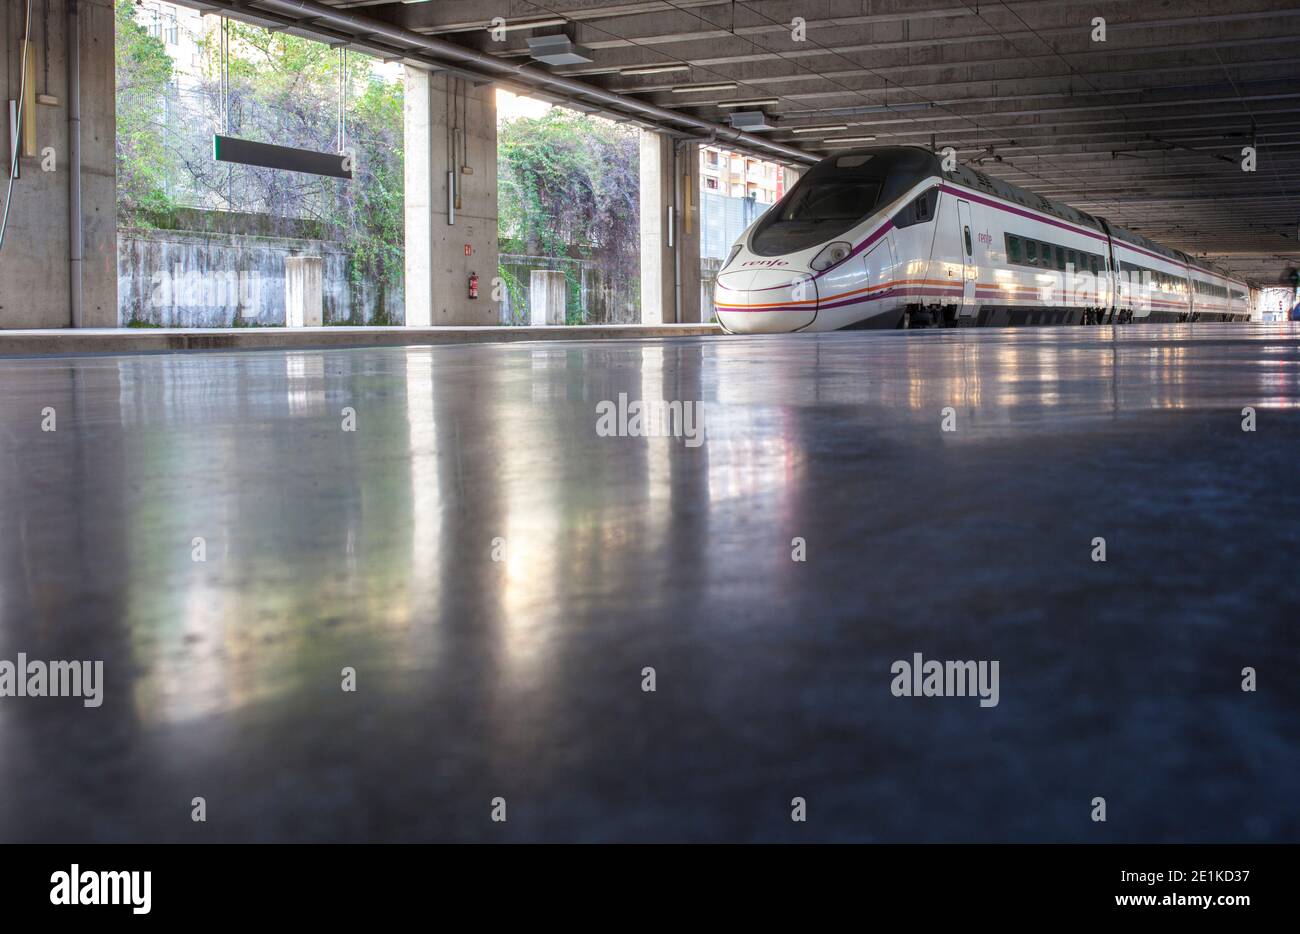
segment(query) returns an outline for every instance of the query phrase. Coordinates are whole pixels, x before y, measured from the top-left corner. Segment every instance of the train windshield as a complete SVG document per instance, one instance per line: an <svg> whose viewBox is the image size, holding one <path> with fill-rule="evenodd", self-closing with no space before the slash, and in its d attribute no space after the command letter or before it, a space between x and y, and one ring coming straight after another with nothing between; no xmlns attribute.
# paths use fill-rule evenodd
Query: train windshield
<svg viewBox="0 0 1300 934"><path fill-rule="evenodd" d="M925 151L902 147L890 147L868 152L857 151L826 159L808 171L783 199L761 218L750 239L750 249L758 255L771 256L792 253L825 243L867 219L879 205L888 203L931 171L933 156Z"/></svg>
<svg viewBox="0 0 1300 934"><path fill-rule="evenodd" d="M752 249L760 255L774 255L792 252L823 243L853 226L871 213L879 197L882 182L869 179L843 179L827 178L816 180L809 178L806 184L800 184L770 212L770 219L765 217L753 236Z"/></svg>

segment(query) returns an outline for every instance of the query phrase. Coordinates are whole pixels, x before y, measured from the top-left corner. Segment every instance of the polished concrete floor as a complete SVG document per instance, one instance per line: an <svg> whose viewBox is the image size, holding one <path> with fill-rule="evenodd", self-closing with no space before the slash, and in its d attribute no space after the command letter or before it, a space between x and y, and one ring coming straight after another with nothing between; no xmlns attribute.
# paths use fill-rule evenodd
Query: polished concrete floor
<svg viewBox="0 0 1300 934"><path fill-rule="evenodd" d="M103 706L68 698L0 697L0 840L358 841L721 840L1300 840L1300 331L1280 324L876 333L433 347L0 359L0 658L103 660ZM893 697L892 662L925 659L999 661L1000 699ZM598 403L627 398L703 402L705 442L597 434ZM790 821L793 797L806 799L807 822ZM1245 666L1257 669L1258 691L1240 690ZM1106 798L1107 822L1090 820L1096 796ZM206 823L191 821L194 797L206 799ZM1107 561L1090 560L1095 537L1106 538ZM343 668L356 669L356 692L341 690ZM806 561L792 561L792 538L806 540ZM1256 431L1242 431L1244 406L1256 409ZM496 797L506 800L506 822L491 820ZM642 691L644 668L654 667L655 692Z"/></svg>

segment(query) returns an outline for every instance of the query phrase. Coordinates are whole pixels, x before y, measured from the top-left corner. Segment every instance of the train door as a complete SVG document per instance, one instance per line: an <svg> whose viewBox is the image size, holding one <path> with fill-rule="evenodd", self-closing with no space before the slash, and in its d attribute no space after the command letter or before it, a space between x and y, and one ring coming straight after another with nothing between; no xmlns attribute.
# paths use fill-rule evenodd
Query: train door
<svg viewBox="0 0 1300 934"><path fill-rule="evenodd" d="M964 264L963 293L959 315L971 315L975 313L976 287L978 268L974 255L974 234L972 229L971 208L969 201L957 200L960 230L960 247Z"/></svg>
<svg viewBox="0 0 1300 934"><path fill-rule="evenodd" d="M1114 249L1114 240L1108 223L1104 217L1096 218L1106 236L1105 270L1105 282L1107 289L1107 300L1102 303L1103 323L1116 323L1123 301L1121 293L1122 280Z"/></svg>

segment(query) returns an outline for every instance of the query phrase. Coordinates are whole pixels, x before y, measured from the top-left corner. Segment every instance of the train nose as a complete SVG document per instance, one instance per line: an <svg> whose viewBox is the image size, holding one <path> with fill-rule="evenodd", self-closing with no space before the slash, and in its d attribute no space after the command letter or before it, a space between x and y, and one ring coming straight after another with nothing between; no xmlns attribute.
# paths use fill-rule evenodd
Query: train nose
<svg viewBox="0 0 1300 934"><path fill-rule="evenodd" d="M812 323L816 316L818 296L816 282L808 272L785 269L740 269L721 273L715 284L715 307L720 322L730 331L737 333L780 333L798 330Z"/></svg>

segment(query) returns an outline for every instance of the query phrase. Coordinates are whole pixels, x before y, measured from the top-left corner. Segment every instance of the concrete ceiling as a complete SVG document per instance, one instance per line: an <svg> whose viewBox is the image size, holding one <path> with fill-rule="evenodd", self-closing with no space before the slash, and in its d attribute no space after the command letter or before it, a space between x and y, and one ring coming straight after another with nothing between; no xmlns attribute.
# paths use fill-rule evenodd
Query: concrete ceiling
<svg viewBox="0 0 1300 934"><path fill-rule="evenodd" d="M1105 217L1161 242L1204 256L1262 285L1273 285L1286 267L1300 262L1300 0L1008 0L963 3L946 0L441 0L401 3L390 0L320 0L335 7L490 54L507 62L528 63L527 36L567 29L578 44L593 51L594 62L549 71L713 122L725 123L729 100L776 99L763 107L777 126L765 136L817 154L835 151L837 137L875 136L875 142L954 146L960 159L1019 186ZM497 42L484 27L496 15L511 23L562 18L569 25L510 30ZM1242 148L1255 145L1256 171L1242 171ZM626 70L668 65L679 70L645 76ZM681 88L735 82L735 89L685 91ZM1094 39L1096 17L1105 19L1105 42ZM846 126L844 130L798 132L797 127ZM796 16L806 25L802 41L792 34Z"/></svg>

